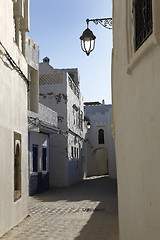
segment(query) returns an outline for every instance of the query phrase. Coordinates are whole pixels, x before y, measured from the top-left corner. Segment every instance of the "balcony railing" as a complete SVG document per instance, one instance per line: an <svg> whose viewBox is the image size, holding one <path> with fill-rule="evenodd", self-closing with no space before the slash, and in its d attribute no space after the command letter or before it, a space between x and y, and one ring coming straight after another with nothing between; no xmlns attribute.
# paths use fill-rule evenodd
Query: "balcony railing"
<svg viewBox="0 0 160 240"><path fill-rule="evenodd" d="M39 104L39 112L37 113L30 111L28 111L28 122L29 126L28 126L30 131L37 131L37 132L41 131L41 130L45 132L46 131L50 133L57 132L58 132L58 116L57 112L56 112L45 106L41 104Z"/></svg>
<svg viewBox="0 0 160 240"><path fill-rule="evenodd" d="M70 88L72 89L74 93L77 97L79 99L80 92L78 87L76 85L72 79L69 75L68 73L68 80Z"/></svg>

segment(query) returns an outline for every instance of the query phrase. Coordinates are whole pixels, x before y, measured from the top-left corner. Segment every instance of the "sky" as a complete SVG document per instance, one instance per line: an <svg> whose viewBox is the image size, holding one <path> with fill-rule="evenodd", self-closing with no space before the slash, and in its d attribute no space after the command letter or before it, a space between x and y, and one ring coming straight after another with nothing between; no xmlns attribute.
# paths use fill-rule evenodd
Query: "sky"
<svg viewBox="0 0 160 240"><path fill-rule="evenodd" d="M92 51L88 57L81 49L79 36L80 37L86 28L86 20L87 18L91 19L112 17L112 0L30 0L30 31L29 36L39 45L40 53L40 62L42 62L44 57L50 57L50 64L55 68L61 69L62 68L78 68L80 75L80 89L85 102L92 101L97 101L102 102L103 98L106 104L111 104L111 62L112 40L112 30L108 30L99 24L97 25L92 22L89 23L89 27L93 32L96 37L96 46L93 52Z"/></svg>

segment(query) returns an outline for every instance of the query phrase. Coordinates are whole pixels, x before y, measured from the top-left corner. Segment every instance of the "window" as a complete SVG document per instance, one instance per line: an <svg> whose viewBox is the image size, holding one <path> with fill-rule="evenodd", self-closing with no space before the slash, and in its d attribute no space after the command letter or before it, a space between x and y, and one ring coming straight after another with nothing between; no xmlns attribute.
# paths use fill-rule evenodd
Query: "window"
<svg viewBox="0 0 160 240"><path fill-rule="evenodd" d="M104 144L104 130L102 129L101 128L98 132L98 143L100 144Z"/></svg>
<svg viewBox="0 0 160 240"><path fill-rule="evenodd" d="M77 159L79 156L79 149L77 147Z"/></svg>
<svg viewBox="0 0 160 240"><path fill-rule="evenodd" d="M48 148L44 147L42 149L42 170L45 171L47 170L47 149Z"/></svg>
<svg viewBox="0 0 160 240"><path fill-rule="evenodd" d="M28 65L28 69L30 84L30 90L28 96L28 110L32 111L37 113L38 111L38 97L37 93L38 85L38 72L30 67Z"/></svg>
<svg viewBox="0 0 160 240"><path fill-rule="evenodd" d="M17 201L21 196L21 135L18 133L14 132L14 201Z"/></svg>
<svg viewBox="0 0 160 240"><path fill-rule="evenodd" d="M74 147L74 157L76 158L77 157L76 155L77 151L76 153L76 147Z"/></svg>
<svg viewBox="0 0 160 240"><path fill-rule="evenodd" d="M151 34L153 30L152 15L152 0L135 0L135 50L139 50L138 49Z"/></svg>
<svg viewBox="0 0 160 240"><path fill-rule="evenodd" d="M80 128L80 110L74 103L73 107L73 111L74 125L75 125Z"/></svg>
<svg viewBox="0 0 160 240"><path fill-rule="evenodd" d="M33 153L33 172L37 172L38 170L38 145L33 145L32 149Z"/></svg>
<svg viewBox="0 0 160 240"><path fill-rule="evenodd" d="M80 129L83 130L83 113L84 112L80 111Z"/></svg>
<svg viewBox="0 0 160 240"><path fill-rule="evenodd" d="M74 156L74 149L72 145L71 150L71 155L73 159Z"/></svg>

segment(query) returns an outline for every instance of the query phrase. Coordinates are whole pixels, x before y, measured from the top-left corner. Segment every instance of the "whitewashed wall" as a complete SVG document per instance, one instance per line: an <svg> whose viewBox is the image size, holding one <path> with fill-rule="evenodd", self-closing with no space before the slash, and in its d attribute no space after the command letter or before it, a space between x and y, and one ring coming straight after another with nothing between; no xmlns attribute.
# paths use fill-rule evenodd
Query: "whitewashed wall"
<svg viewBox="0 0 160 240"><path fill-rule="evenodd" d="M50 182L51 186L68 186L76 183L81 180L82 174L82 169L81 165L82 157L77 157L73 161L70 157L71 146L78 148L78 150L81 154L82 145L81 141L84 136L84 134L74 122L73 109L74 104L79 110L83 112L83 100L80 94L78 99L74 91L70 88L69 83L69 73L75 74L75 84L76 89L79 89L79 74L77 69L55 69L49 65L49 61L40 64L40 96L39 98L41 103L49 107L58 113L58 126L61 130L59 135L56 134L51 136L50 155ZM75 137L78 139L77 145L71 144L71 143ZM77 165L79 166L77 171Z"/></svg>
<svg viewBox="0 0 160 240"><path fill-rule="evenodd" d="M28 188L28 162L27 158L28 152L27 148L28 142L27 105L27 86L22 78L11 66L4 55L0 55L0 81L1 85L0 104L0 129L2 141L1 143L0 162L1 167L0 182L0 236L1 236L10 229L24 219L27 215L28 208L27 204ZM28 76L27 65L24 57L14 41L15 37L14 21L13 16L13 1L1 0L0 29L1 35L0 40L12 58L27 77ZM14 132L21 134L21 198L15 202L14 201ZM5 53L2 47L0 47L1 54Z"/></svg>
<svg viewBox="0 0 160 240"><path fill-rule="evenodd" d="M150 36L140 47L137 51L134 50L135 42L134 30L135 24L134 15L135 11L133 3L137 3L140 1L131 1L113 0L113 47L112 72L113 120L115 143L117 163L118 189L119 220L120 240L127 240L131 238L133 240L141 239L150 240L150 239L159 240L160 236L160 222L159 205L160 199L159 176L160 162L159 158L160 154L160 130L159 126L160 120L160 69L159 65L160 59L160 18L159 14L160 4L160 0L144 1L145 4L151 2L152 4L153 26L153 32Z"/></svg>
<svg viewBox="0 0 160 240"><path fill-rule="evenodd" d="M87 164L87 170L86 174L89 176L94 175L100 175L108 173L111 178L116 178L116 163L115 156L114 141L112 135L111 129L112 115L112 106L110 105L88 105L90 106L85 106L85 117L89 118L90 123L91 127L88 131L86 137L88 149L87 157L88 155ZM99 144L98 139L98 131L101 129L105 130L104 131L104 144Z"/></svg>

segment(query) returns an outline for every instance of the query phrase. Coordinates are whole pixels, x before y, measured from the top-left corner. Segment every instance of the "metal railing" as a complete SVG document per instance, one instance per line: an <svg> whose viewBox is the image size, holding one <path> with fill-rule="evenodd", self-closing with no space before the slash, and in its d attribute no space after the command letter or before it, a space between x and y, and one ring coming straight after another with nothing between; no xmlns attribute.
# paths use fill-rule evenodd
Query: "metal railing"
<svg viewBox="0 0 160 240"><path fill-rule="evenodd" d="M72 79L69 75L68 73L68 80L70 88L72 89L74 93L77 97L79 99L80 92L78 87L76 85Z"/></svg>

